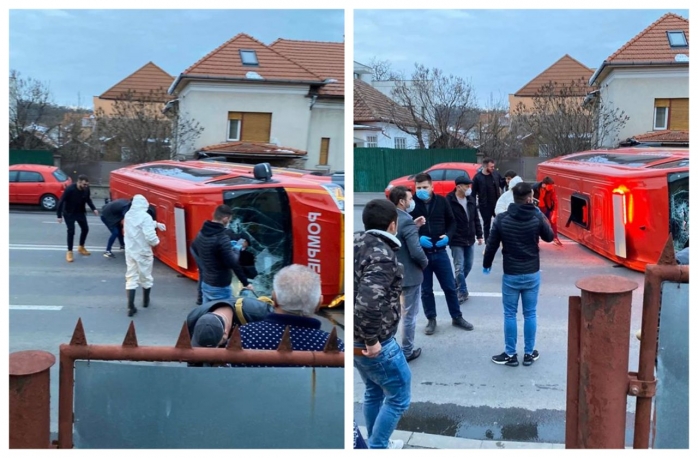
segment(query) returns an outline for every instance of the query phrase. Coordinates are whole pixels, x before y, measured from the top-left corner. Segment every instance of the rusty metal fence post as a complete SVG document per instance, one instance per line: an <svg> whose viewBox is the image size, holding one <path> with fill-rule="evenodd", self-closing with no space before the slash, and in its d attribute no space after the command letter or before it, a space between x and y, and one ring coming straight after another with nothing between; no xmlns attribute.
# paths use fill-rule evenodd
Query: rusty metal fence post
<svg viewBox="0 0 698 458"><path fill-rule="evenodd" d="M576 422L576 443L569 444L579 448L610 448L623 449L625 445L625 433L628 384L629 341L632 298L632 291L638 288L638 283L619 276L592 276L577 281L576 286L582 291L579 324L578 404L576 408L576 417L571 421ZM568 351L573 354L573 348Z"/></svg>
<svg viewBox="0 0 698 458"><path fill-rule="evenodd" d="M50 448L50 369L55 363L56 359L50 352L30 350L17 352L10 354L9 394L10 414L10 438L9 445L10 449L41 449Z"/></svg>

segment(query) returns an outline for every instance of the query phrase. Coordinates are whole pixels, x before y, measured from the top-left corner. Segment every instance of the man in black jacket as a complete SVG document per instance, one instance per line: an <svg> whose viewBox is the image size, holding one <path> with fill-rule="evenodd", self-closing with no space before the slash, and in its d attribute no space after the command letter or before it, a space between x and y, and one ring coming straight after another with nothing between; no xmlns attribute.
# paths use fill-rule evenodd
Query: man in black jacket
<svg viewBox="0 0 698 458"><path fill-rule="evenodd" d="M87 204L97 217L99 213L90 197L89 180L86 175L79 175L76 183L72 184L66 188L57 206L57 219L60 225L64 217L67 230L67 250L66 258L67 262L73 262L74 258L73 253L73 248L75 229L76 221L81 229L78 251L81 255L87 256L91 254L85 247L86 239L89 229L85 213L85 205Z"/></svg>
<svg viewBox="0 0 698 458"><path fill-rule="evenodd" d="M519 365L516 351L517 335L517 313L519 296L521 296L524 321L524 352L523 365L530 366L539 356L539 352L534 348L537 323L536 311L540 282L540 262L538 242L540 238L549 243L553 241L554 234L545 216L537 210L533 202L533 190L529 184L522 182L512 188L514 200L506 212L500 213L495 219L490 236L487 241L483 263L483 273L489 274L494 257L501 243L503 256L502 298L504 311L505 352L491 357L494 363L513 367Z"/></svg>
<svg viewBox="0 0 698 458"><path fill-rule="evenodd" d="M459 303L465 302L469 295L466 280L473 264L474 250L474 244L477 237L478 246L483 244L483 233L480 219L477 214L475 199L471 194L471 187L472 181L465 175L456 178L455 182L456 188L446 196L453 212L456 223L456 229L449 243L454 263L456 286Z"/></svg>
<svg viewBox="0 0 698 458"><path fill-rule="evenodd" d="M253 290L253 286L249 282L239 262L239 257L233 250L230 237L227 231L227 227L232 217L232 210L226 205L219 205L214 212L213 220L204 222L202 228L190 247L198 264L204 269L198 273L202 277L201 286L204 303L214 300L223 300L232 298L232 274L231 269L233 270L245 289Z"/></svg>
<svg viewBox="0 0 698 458"><path fill-rule="evenodd" d="M501 189L506 186L506 182L495 169L495 161L490 158L484 158L482 170L477 173L473 179L472 192L477 198L478 204L478 208L482 217L485 241L489 238L490 228L492 219L495 215L494 211L498 200L501 194Z"/></svg>
<svg viewBox="0 0 698 458"><path fill-rule="evenodd" d="M125 249L122 225L126 211L128 210L131 204L130 199L117 199L110 202L102 208L101 219L110 232L110 236L107 243L106 249L103 256L109 258L113 258L115 257L112 251L112 246L118 237L121 251Z"/></svg>
<svg viewBox="0 0 698 458"><path fill-rule="evenodd" d="M431 176L425 172L415 175L416 196L415 209L411 214L413 218L425 217L426 223L419 229L420 243L428 259L428 264L424 271L421 296L424 311L428 322L424 333L430 335L435 332L436 324L436 307L433 289L433 278L435 274L444 293L453 325L466 330L471 330L475 328L462 317L456 290L454 276L450 260L446 251L446 247L452 238L456 228L456 224L451 207L443 196L434 194Z"/></svg>

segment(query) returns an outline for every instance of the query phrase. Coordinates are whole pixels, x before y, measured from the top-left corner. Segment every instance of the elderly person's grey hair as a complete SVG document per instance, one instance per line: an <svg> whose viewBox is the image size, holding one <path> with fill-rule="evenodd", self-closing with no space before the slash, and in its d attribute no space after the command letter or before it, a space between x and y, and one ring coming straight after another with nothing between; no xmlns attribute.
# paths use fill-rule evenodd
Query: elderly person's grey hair
<svg viewBox="0 0 698 458"><path fill-rule="evenodd" d="M276 297L276 301L280 308L287 312L299 314L305 316L313 316L321 298L321 287L320 276L309 267L297 264L293 264L282 269L275 275L273 283L273 290Z"/></svg>

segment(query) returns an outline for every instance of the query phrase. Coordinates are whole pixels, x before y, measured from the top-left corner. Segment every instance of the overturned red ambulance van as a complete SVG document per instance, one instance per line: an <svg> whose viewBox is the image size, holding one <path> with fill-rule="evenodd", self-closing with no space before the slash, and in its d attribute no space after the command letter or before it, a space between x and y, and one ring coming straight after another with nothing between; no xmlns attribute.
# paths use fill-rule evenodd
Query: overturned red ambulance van
<svg viewBox="0 0 698 458"><path fill-rule="evenodd" d="M623 149L587 151L553 159L539 164L537 171L538 182L546 176L553 178L558 197L558 228L559 232L609 259L634 270L644 271L646 263L657 263L670 232L673 238L676 251L683 249L688 242L689 192L689 159L688 150L665 148L623 148Z"/></svg>
<svg viewBox="0 0 698 458"><path fill-rule="evenodd" d="M189 248L204 222L211 218L216 207L221 204L229 205L234 212L230 227L235 233L248 235L251 243L249 248L255 255L255 266L259 274L252 282L258 294L271 294L274 273L292 263L307 265L320 274L324 304L332 307L343 302L343 269L344 197L342 188L334 183L314 180L312 176L298 172L268 167L205 161L158 161L125 167L111 172L110 191L112 199L129 198L136 194L143 194L155 209L157 220L166 224L167 231L159 234L161 242L153 251L156 257L175 270L192 279L197 279L198 272Z"/></svg>

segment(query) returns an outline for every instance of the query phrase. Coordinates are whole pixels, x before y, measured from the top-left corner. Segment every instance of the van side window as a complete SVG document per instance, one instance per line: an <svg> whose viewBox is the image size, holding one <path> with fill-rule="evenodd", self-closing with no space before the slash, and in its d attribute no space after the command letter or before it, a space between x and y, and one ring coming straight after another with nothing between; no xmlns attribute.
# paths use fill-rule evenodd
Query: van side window
<svg viewBox="0 0 698 458"><path fill-rule="evenodd" d="M590 202L589 197L575 192L571 197L571 208L570 221L583 228L589 231L590 225Z"/></svg>

